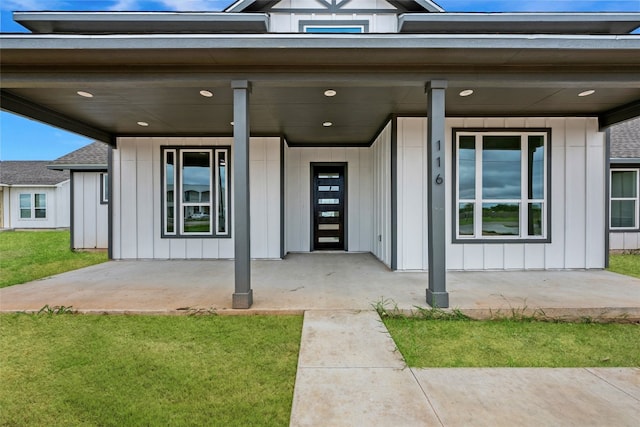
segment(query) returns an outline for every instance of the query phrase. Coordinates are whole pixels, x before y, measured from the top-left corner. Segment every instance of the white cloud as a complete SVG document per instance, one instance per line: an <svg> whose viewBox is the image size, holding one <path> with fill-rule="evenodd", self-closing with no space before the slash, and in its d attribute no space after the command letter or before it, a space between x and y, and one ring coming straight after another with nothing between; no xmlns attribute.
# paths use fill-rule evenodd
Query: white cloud
<svg viewBox="0 0 640 427"><path fill-rule="evenodd" d="M9 10L48 10L55 9L59 7L64 3L63 1L41 0L4 0L2 5L2 9Z"/></svg>
<svg viewBox="0 0 640 427"><path fill-rule="evenodd" d="M139 8L139 1L137 0L117 0L113 5L108 8L108 10L115 11L119 11L138 10Z"/></svg>

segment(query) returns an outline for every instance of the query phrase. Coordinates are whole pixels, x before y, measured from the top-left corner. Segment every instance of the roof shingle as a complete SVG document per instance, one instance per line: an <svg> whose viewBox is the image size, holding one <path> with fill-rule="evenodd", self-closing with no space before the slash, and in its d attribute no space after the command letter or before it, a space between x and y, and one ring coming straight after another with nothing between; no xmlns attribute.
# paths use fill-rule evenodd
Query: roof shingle
<svg viewBox="0 0 640 427"><path fill-rule="evenodd" d="M106 170L108 162L108 144L96 141L92 143L65 155L49 163L52 168L61 169L89 169L89 167L96 166L90 169L98 170L102 169Z"/></svg>
<svg viewBox="0 0 640 427"><path fill-rule="evenodd" d="M619 158L640 158L640 117L639 117L611 127L610 134L611 147L610 148L610 157L614 159Z"/></svg>
<svg viewBox="0 0 640 427"><path fill-rule="evenodd" d="M11 185L31 185L35 186L44 185L55 185L69 179L70 175L69 171L63 171L51 170L47 168L49 161L0 161L0 184Z"/></svg>

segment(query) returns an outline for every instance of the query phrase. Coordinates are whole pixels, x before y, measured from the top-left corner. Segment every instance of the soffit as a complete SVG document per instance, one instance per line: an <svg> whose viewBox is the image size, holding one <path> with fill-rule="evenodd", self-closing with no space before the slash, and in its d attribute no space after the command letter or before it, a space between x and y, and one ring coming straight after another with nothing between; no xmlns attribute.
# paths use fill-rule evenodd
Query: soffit
<svg viewBox="0 0 640 427"><path fill-rule="evenodd" d="M449 83L446 98L447 116L554 116L597 115L640 100L640 37L627 38L606 37L589 40L542 38L536 49L536 40L512 39L510 48L500 39L444 40L440 38L409 39L404 46L398 38L374 38L381 43L367 47L367 39L278 37L265 39L227 38L194 38L191 47L179 47L185 40L158 37L151 40L155 43L174 40L168 49L146 49L136 45L136 39L105 39L105 47L74 49L56 39L37 37L42 43L30 39L31 46L2 42L2 88L9 93L62 115L115 135L232 135L232 79L246 79L252 82L250 115L252 135L283 135L293 144L369 144L390 114L409 115L426 115L425 83L432 79L446 79ZM90 91L95 97L88 99L76 95L77 90ZM463 89L473 89L475 94L464 98L457 94ZM199 93L203 88L215 92L212 98L202 97ZM577 97L585 89L597 90L591 97ZM330 98L323 95L325 89L335 89L338 95ZM138 120L151 125L144 128L137 125ZM326 120L334 124L330 127L321 126Z"/></svg>

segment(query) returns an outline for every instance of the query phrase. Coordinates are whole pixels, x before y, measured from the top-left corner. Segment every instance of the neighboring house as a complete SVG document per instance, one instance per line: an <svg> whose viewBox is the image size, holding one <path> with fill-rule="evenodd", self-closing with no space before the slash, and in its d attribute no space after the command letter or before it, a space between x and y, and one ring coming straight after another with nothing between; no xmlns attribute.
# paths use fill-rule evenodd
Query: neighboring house
<svg viewBox="0 0 640 427"><path fill-rule="evenodd" d="M614 250L635 250L640 248L640 194L640 119L634 119L611 127L610 132L610 220L609 249Z"/></svg>
<svg viewBox="0 0 640 427"><path fill-rule="evenodd" d="M0 228L11 229L31 229L65 228L70 226L69 202L70 196L70 181L68 172L54 171L47 169L48 161L0 161Z"/></svg>
<svg viewBox="0 0 640 427"><path fill-rule="evenodd" d="M97 141L57 159L48 165L48 169L68 171L71 177L71 196L70 201L71 223L71 249L107 249L109 240L108 223L108 156L109 146L105 143Z"/></svg>
<svg viewBox="0 0 640 427"><path fill-rule="evenodd" d="M280 259L290 252L333 250L371 253L392 270L429 271L427 303L447 307L446 270L578 269L604 268L607 255L607 170L606 127L640 115L640 36L628 34L640 25L640 13L576 14L481 14L447 13L429 0L298 0L264 1L238 0L221 13L16 12L13 18L33 33L2 35L2 108L109 143L113 149L110 165L111 257L115 259L235 259L235 290L232 307L245 308L252 304L251 258Z"/></svg>

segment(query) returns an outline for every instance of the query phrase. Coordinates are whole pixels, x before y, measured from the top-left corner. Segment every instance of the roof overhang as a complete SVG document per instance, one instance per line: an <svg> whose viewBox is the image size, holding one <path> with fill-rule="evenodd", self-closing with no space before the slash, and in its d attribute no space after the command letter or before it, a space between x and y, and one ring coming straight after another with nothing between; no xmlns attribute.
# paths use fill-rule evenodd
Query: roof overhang
<svg viewBox="0 0 640 427"><path fill-rule="evenodd" d="M177 33L200 34L229 33L264 33L268 31L269 18L267 14L260 13L244 14L239 13L185 12L34 12L13 12L14 20L34 33L46 34L53 33L102 34L123 33L146 34L160 33L164 34Z"/></svg>
<svg viewBox="0 0 640 427"><path fill-rule="evenodd" d="M225 12L256 12L267 11L281 1L279 0L237 0L225 9ZM434 12L445 12L442 8L434 2L430 0L386 0L391 4L403 11ZM346 13L350 9L344 9Z"/></svg>
<svg viewBox="0 0 640 427"><path fill-rule="evenodd" d="M629 34L640 26L640 13L491 13L445 13L441 14L425 13L402 14L399 18L399 31L404 33L441 34L569 34L577 35L610 34Z"/></svg>
<svg viewBox="0 0 640 427"><path fill-rule="evenodd" d="M337 35L288 34L240 35L28 35L1 35L2 108L73 130L110 144L117 135L232 135L232 80L251 80L251 127L253 135L283 136L293 144L368 144L390 115L426 115L425 82L436 79L448 81L446 112L449 117L501 117L598 116L604 126L640 115L640 36L475 35L408 35L396 34ZM322 95L325 89L335 89L339 94L333 98ZM94 98L82 98L75 93L79 90L91 92ZM459 97L461 89L474 89L473 96ZM203 89L211 90L215 96L206 98L197 93ZM592 96L577 97L586 89L596 90ZM138 127L136 121L149 122L149 127ZM323 128L324 121L334 122L334 127Z"/></svg>
<svg viewBox="0 0 640 427"><path fill-rule="evenodd" d="M99 172L103 171L107 171L109 165L105 164L53 164L51 165L47 165L47 168L53 170L57 170L61 171L65 170L76 171L84 171L88 172L93 171Z"/></svg>

